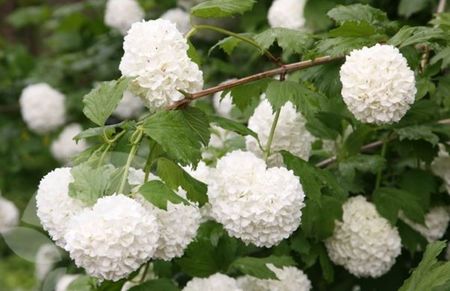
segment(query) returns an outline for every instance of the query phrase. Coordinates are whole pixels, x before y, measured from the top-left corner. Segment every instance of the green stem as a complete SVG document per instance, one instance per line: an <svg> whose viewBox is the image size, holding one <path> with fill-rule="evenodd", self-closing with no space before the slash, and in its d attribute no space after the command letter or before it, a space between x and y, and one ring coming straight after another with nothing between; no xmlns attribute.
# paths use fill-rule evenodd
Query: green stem
<svg viewBox="0 0 450 291"><path fill-rule="evenodd" d="M265 159L266 163L267 163L270 156L272 142L274 137L275 131L279 118L281 112L281 108L277 110L275 114L274 120L273 120L270 132L266 146L265 155Z"/></svg>
<svg viewBox="0 0 450 291"><path fill-rule="evenodd" d="M189 40L189 38L193 36L197 31L197 30L196 26L194 26L186 33L185 38Z"/></svg>
<svg viewBox="0 0 450 291"><path fill-rule="evenodd" d="M377 173L375 186L375 190L376 190L380 187L382 178L382 173L383 169L381 168L380 168ZM388 141L388 138L386 138L383 143L381 151L381 155L384 159L386 153Z"/></svg>
<svg viewBox="0 0 450 291"><path fill-rule="evenodd" d="M141 284L144 283L144 282L146 278L147 273L149 269L150 262L147 262L144 268L144 270L141 278L139 283Z"/></svg>
<svg viewBox="0 0 450 291"><path fill-rule="evenodd" d="M99 159L97 166L100 167L102 165L106 155L110 149L112 145L112 143L108 143L106 147L103 151Z"/></svg>
<svg viewBox="0 0 450 291"><path fill-rule="evenodd" d="M125 165L124 172L122 179L120 184L118 194L123 194L128 176L129 169L139 147L142 137L143 133L142 128L137 128L137 129L133 134L130 139L132 146Z"/></svg>
<svg viewBox="0 0 450 291"><path fill-rule="evenodd" d="M203 25L196 25L190 30L186 36L186 37L190 37L196 32L203 29L204 30L210 30L215 31L219 33L233 37L249 44L255 47L261 52L265 55L273 62L279 65L280 65L280 61L273 55L267 50L261 47L257 42L250 38L244 36L216 26L201 24Z"/></svg>

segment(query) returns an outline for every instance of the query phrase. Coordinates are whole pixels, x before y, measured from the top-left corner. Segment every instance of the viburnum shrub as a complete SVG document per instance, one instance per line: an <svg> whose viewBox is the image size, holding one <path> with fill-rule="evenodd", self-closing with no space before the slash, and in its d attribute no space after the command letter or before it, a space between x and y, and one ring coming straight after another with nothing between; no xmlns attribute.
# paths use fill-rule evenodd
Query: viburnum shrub
<svg viewBox="0 0 450 291"><path fill-rule="evenodd" d="M37 214L43 227L58 246L66 250L82 276L65 278L68 290L289 290L450 290L450 263L436 260L446 245L443 241L450 218L450 162L448 154L450 138L450 14L443 12L444 0L428 26L409 26L390 20L385 12L367 5L357 4L327 8L333 28L316 34L305 26L306 0L274 0L267 14L270 29L234 32L216 21L261 8L252 0L207 0L192 7L189 12L178 7L155 20L144 20L143 10L135 0L109 0L106 6L105 23L123 34L123 55L118 66L122 76L118 79L100 83L83 97L83 112L93 125L83 130L79 124L69 124L51 146L51 151L65 166L53 170L43 177L37 190ZM64 95L46 84L33 84L24 89L20 101L23 117L32 131L42 135L64 124ZM211 37L226 36L210 48L209 55L220 49L231 59L226 65L228 76L213 84L206 52L195 49L198 38L205 31L214 32ZM233 56L240 48L257 60L259 73L249 74ZM111 122L111 115L117 116L122 122ZM75 134L78 145L69 140Z"/></svg>

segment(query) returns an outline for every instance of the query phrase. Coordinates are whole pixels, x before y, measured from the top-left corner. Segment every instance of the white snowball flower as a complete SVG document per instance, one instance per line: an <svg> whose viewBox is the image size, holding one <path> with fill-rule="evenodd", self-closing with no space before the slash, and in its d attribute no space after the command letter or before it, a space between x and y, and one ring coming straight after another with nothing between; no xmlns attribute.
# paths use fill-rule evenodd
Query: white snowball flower
<svg viewBox="0 0 450 291"><path fill-rule="evenodd" d="M304 8L307 0L275 0L269 9L268 14L268 20L271 27L277 27L293 29L300 29L304 27L305 23L304 12Z"/></svg>
<svg viewBox="0 0 450 291"><path fill-rule="evenodd" d="M39 84L29 85L23 90L19 100L22 116L28 127L31 130L39 134L44 134L52 131L64 124L66 115L65 102L65 96L45 83L37 83Z"/></svg>
<svg viewBox="0 0 450 291"><path fill-rule="evenodd" d="M448 154L445 150L441 144L438 156L439 157L436 157L432 163L431 167L434 174L440 177L444 182L444 184L449 195L450 195L450 158Z"/></svg>
<svg viewBox="0 0 450 291"><path fill-rule="evenodd" d="M394 265L396 258L401 252L401 240L397 229L391 226L387 220L379 215L374 205L366 200L364 196L356 196L349 199L343 206L343 214L342 221L335 221L335 227L333 235L324 242L331 260L336 264L342 266L355 276L360 277L371 277L376 278L386 273Z"/></svg>
<svg viewBox="0 0 450 291"><path fill-rule="evenodd" d="M400 218L407 224L426 238L428 242L436 241L443 237L447 229L450 219L450 215L447 208L441 206L432 208L425 216L425 225L420 224L414 222L407 218L404 214L400 213Z"/></svg>
<svg viewBox="0 0 450 291"><path fill-rule="evenodd" d="M231 93L229 93L222 97L222 91L218 92L213 95L213 106L217 113L221 116L226 118L230 118L230 115L233 108ZM237 80L235 79L230 79L220 84L225 84L232 81Z"/></svg>
<svg viewBox="0 0 450 291"><path fill-rule="evenodd" d="M182 34L186 34L191 28L190 20L190 16L187 12L182 9L178 8L174 8L166 11L160 18L163 19L170 21L175 24L177 28Z"/></svg>
<svg viewBox="0 0 450 291"><path fill-rule="evenodd" d="M200 161L198 164L196 169L194 170L192 166L187 166L183 167L184 170L195 179L207 185L209 180L211 169L210 167L206 165L204 161ZM211 207L210 203L207 203L200 207L200 211L202 218L202 223L206 221L211 220L213 219L211 215Z"/></svg>
<svg viewBox="0 0 450 291"><path fill-rule="evenodd" d="M194 239L201 222L201 214L199 208L194 205L176 204L169 202L167 204L167 211L156 207L141 196L137 196L137 200L146 208L156 215L160 231L160 235L157 248L153 257L164 260L169 261L174 258L182 256L186 248ZM176 193L181 197L187 200L186 192L180 187Z"/></svg>
<svg viewBox="0 0 450 291"><path fill-rule="evenodd" d="M61 255L59 249L53 244L48 243L41 246L38 251L36 255L35 273L38 280L42 281L52 269L55 264L61 259Z"/></svg>
<svg viewBox="0 0 450 291"><path fill-rule="evenodd" d="M17 226L19 222L19 211L15 205L10 201L0 196L0 234L3 233L7 232L11 229Z"/></svg>
<svg viewBox="0 0 450 291"><path fill-rule="evenodd" d="M202 153L202 158L205 160L213 160L219 156L222 156L224 152L229 151L232 145L229 143L236 138L240 136L232 131L227 130L213 124L210 129L211 133L211 136L207 147L203 148Z"/></svg>
<svg viewBox="0 0 450 291"><path fill-rule="evenodd" d="M234 237L239 238L246 243L252 243L259 247L271 247L277 244L282 240L288 238L300 225L304 197L304 193L298 177L284 168L271 168L267 170L265 162L249 152L235 151L228 154L219 160L215 169L211 169L211 178L208 185L208 195L211 206L211 214L218 222L222 224L229 234Z"/></svg>
<svg viewBox="0 0 450 291"><path fill-rule="evenodd" d="M244 291L239 288L235 279L220 273L216 273L206 278L194 278L188 282L186 286L181 290L186 291L201 291L205 290L218 291Z"/></svg>
<svg viewBox="0 0 450 291"><path fill-rule="evenodd" d="M118 281L135 271L152 257L156 249L159 236L158 224L154 215L134 200L121 194L100 198L92 208L85 210L71 219L65 236L66 248L78 267L83 267L88 275L103 280Z"/></svg>
<svg viewBox="0 0 450 291"><path fill-rule="evenodd" d="M130 87L130 91L142 98L146 106L152 111L163 108L185 98L179 90L190 92L201 90L203 86L203 74L197 65L187 55L188 46L187 41L183 36L176 28L174 24L167 20L158 19L145 22L134 23L125 38L123 46L124 52L120 65L120 70L124 76L134 78L131 82Z"/></svg>
<svg viewBox="0 0 450 291"><path fill-rule="evenodd" d="M66 232L67 224L70 218L74 215L82 211L85 207L81 201L72 198L68 195L69 189L69 184L74 181L71 172L71 168L66 167L56 169L47 174L40 182L36 197L37 207L37 215L39 218L44 229L49 232L50 235L57 245L64 248L65 244L64 236Z"/></svg>
<svg viewBox="0 0 450 291"><path fill-rule="evenodd" d="M311 153L312 144L315 139L305 127L306 121L301 113L297 112L295 108L291 102L287 102L282 108L273 139L271 149L271 155L269 159L269 165L274 166L279 166L283 165L283 160L281 154L275 152L282 150L286 150L303 159L308 160ZM273 112L272 107L268 100L263 100L255 110L248 123L248 127L256 133L257 133L262 146L265 147L269 138L272 125L275 115ZM246 146L248 150L256 154L258 156L262 158L263 154L255 138L250 136L246 136Z"/></svg>
<svg viewBox="0 0 450 291"><path fill-rule="evenodd" d="M278 280L266 279L259 279L254 277L248 276L244 276L238 279L238 284L243 290L248 291L307 291L311 290L311 282L303 271L298 269L294 267L288 267L278 268L271 264L268 264L267 267L274 272Z"/></svg>
<svg viewBox="0 0 450 291"><path fill-rule="evenodd" d="M53 141L51 145L51 153L56 159L62 163L66 164L70 162L72 158L73 158L88 148L87 142L83 139L76 142L73 138L81 132L82 132L82 126L76 123L74 123L65 127L56 140Z"/></svg>
<svg viewBox="0 0 450 291"><path fill-rule="evenodd" d="M406 60L397 48L390 45L382 45L378 44L369 48L365 47L361 49L352 51L341 68L340 73L340 79L343 85L342 92L343 99L349 109L359 121L367 123L382 124L386 124L398 122L406 113L415 99L416 92L414 72L409 67Z"/></svg>
<svg viewBox="0 0 450 291"><path fill-rule="evenodd" d="M124 93L122 98L118 105L113 114L118 117L122 119L126 119L135 118L139 116L143 111L144 107L144 105L141 99L129 91L127 89Z"/></svg>
<svg viewBox="0 0 450 291"><path fill-rule="evenodd" d="M79 278L79 275L63 275L58 281L55 288L55 291L67 291L69 286L76 280Z"/></svg>
<svg viewBox="0 0 450 291"><path fill-rule="evenodd" d="M104 19L106 25L110 27L118 30L124 35L125 35L133 23L138 22L144 19L145 14L139 4L136 0L107 0L106 7Z"/></svg>

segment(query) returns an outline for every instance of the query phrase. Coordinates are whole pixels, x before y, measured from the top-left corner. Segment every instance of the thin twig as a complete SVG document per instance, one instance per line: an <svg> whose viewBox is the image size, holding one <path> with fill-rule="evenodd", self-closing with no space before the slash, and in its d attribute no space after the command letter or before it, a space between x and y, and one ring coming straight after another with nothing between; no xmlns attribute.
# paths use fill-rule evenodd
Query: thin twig
<svg viewBox="0 0 450 291"><path fill-rule="evenodd" d="M319 57L313 60L308 60L289 64L283 65L277 68L262 72L229 82L194 93L186 93L186 98L175 103L167 108L168 110L176 109L185 105L189 103L194 100L219 92L239 86L245 84L266 78L270 78L283 73L288 73L308 68L315 66L332 62L344 58L341 56L335 57L327 56Z"/></svg>

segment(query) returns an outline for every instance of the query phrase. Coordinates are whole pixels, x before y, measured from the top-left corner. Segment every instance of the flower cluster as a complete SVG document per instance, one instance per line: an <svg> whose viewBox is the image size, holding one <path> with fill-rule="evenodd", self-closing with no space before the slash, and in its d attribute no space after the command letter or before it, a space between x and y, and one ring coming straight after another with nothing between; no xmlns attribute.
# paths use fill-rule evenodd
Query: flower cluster
<svg viewBox="0 0 450 291"><path fill-rule="evenodd" d="M66 249L78 267L83 267L88 275L102 279L116 281L125 277L150 259L154 254L159 236L159 227L155 216L136 201L119 193L118 195L108 196L99 199L91 209L85 209L71 219L65 235Z"/></svg>
<svg viewBox="0 0 450 291"><path fill-rule="evenodd" d="M203 290L226 291L244 291L239 288L235 279L220 273L217 273L212 275L207 278L194 278L190 281L187 284L183 289L183 291L195 291Z"/></svg>
<svg viewBox="0 0 450 291"><path fill-rule="evenodd" d="M191 28L190 20L190 16L187 12L182 9L178 8L175 8L168 10L159 18L164 19L170 21L175 24L177 28L180 32L184 34L188 32Z"/></svg>
<svg viewBox="0 0 450 291"><path fill-rule="evenodd" d="M397 48L390 45L380 45L378 44L370 48L365 47L361 49L352 51L341 68L340 73L340 79L342 83L342 93L343 99L349 109L354 115L359 120L366 123L383 124L398 122L406 113L415 99L416 92L414 72L409 67L406 60Z"/></svg>
<svg viewBox="0 0 450 291"><path fill-rule="evenodd" d="M391 226L387 220L379 215L374 205L366 200L364 196L357 196L349 199L343 206L343 212L342 221L335 221L335 227L333 235L325 241L326 247L331 260L336 264L342 266L355 276L360 277L371 277L376 278L386 273L392 267L401 251L401 240L397 229Z"/></svg>
<svg viewBox="0 0 450 291"><path fill-rule="evenodd" d="M118 117L122 119L128 119L137 117L143 112L144 106L142 100L129 91L127 89L124 93L122 98L118 105L113 114Z"/></svg>
<svg viewBox="0 0 450 291"><path fill-rule="evenodd" d="M85 140L75 141L74 138L77 135L82 131L81 125L77 124L70 124L64 128L57 139L52 142L51 147L51 152L54 157L59 161L64 164L69 163L74 157L82 152L87 149L88 145Z"/></svg>
<svg viewBox="0 0 450 291"><path fill-rule="evenodd" d="M305 23L304 12L304 8L307 1L305 0L275 0L272 4L268 12L268 21L271 27L277 27L293 29L300 29L304 27Z"/></svg>
<svg viewBox="0 0 450 291"><path fill-rule="evenodd" d="M105 24L112 28L119 30L123 35L125 35L133 23L141 21L145 17L144 12L136 0L108 0L106 4L105 16L104 17Z"/></svg>
<svg viewBox="0 0 450 291"><path fill-rule="evenodd" d="M0 234L8 231L18 225L19 219L19 211L15 205L10 201L0 196Z"/></svg>
<svg viewBox="0 0 450 291"><path fill-rule="evenodd" d="M295 231L301 223L301 210L304 205L304 194L299 179L290 171L284 168L274 168L266 169L265 162L249 152L235 151L228 154L219 160L215 169L211 170L208 188L208 195L211 206L211 214L215 220L222 224L230 235L241 239L246 243L252 243L257 246L271 247L277 244Z"/></svg>
<svg viewBox="0 0 450 291"><path fill-rule="evenodd" d="M311 290L312 286L310 281L304 272L294 267L288 267L278 268L272 264L268 264L267 266L270 270L274 272L278 280L266 279L260 279L253 277L249 276L245 276L238 278L238 285L245 291L307 291Z"/></svg>
<svg viewBox="0 0 450 291"><path fill-rule="evenodd" d="M176 102L184 98L183 94L179 91L191 92L200 90L203 85L203 75L198 66L187 56L188 45L186 40L173 23L167 20L159 19L146 22L134 23L125 38L123 46L124 52L119 68L124 76L133 78L130 87L130 91L142 98L146 106L152 111L163 108Z"/></svg>
<svg viewBox="0 0 450 291"><path fill-rule="evenodd" d="M49 232L50 235L57 245L64 248L65 246L65 241L64 236L66 232L68 221L75 215L85 208L85 206L81 201L74 199L69 196L69 185L73 180L70 167L56 169L46 175L40 182L36 197L37 207L37 214L44 229Z"/></svg>
<svg viewBox="0 0 450 291"><path fill-rule="evenodd" d="M445 207L439 206L431 209L425 216L425 225L413 222L401 213L400 218L412 228L418 232L426 238L428 242L432 242L438 240L443 237L447 229L450 219L450 215L448 209Z"/></svg>
<svg viewBox="0 0 450 291"><path fill-rule="evenodd" d="M305 126L306 122L304 118L295 108L291 102L287 102L282 108L273 139L271 149L272 154L269 159L269 165L280 166L283 164L282 157L277 151L286 150L299 157L305 160L309 158L311 151L312 144L315 139L307 130ZM248 123L248 127L257 134L263 147L268 141L274 117L272 106L267 100L263 100L255 110ZM256 139L251 136L246 136L246 143L247 149L262 158L263 154Z"/></svg>
<svg viewBox="0 0 450 291"><path fill-rule="evenodd" d="M28 127L33 131L39 134L44 134L52 131L64 124L66 115L65 102L65 96L45 83L37 83L39 84L29 85L23 90L19 100L22 116Z"/></svg>

